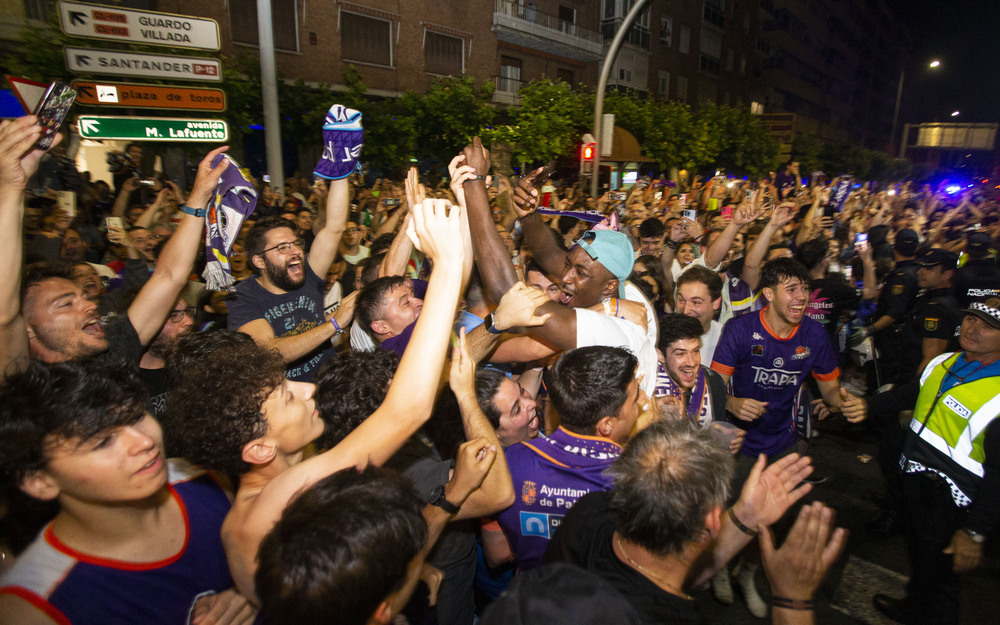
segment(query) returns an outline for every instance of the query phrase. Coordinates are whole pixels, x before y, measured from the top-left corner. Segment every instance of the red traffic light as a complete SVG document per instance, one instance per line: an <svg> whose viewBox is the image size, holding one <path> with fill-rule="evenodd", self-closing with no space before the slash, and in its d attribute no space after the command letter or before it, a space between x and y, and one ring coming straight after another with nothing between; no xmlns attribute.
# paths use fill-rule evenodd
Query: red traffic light
<svg viewBox="0 0 1000 625"><path fill-rule="evenodd" d="M584 161L589 161L593 160L595 149L596 143L591 143L589 144L585 144L582 149L582 157Z"/></svg>

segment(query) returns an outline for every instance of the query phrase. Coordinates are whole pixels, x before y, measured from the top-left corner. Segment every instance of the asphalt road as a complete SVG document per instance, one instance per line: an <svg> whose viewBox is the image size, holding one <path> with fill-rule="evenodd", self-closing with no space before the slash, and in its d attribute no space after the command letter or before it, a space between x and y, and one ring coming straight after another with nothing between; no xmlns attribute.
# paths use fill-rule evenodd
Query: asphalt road
<svg viewBox="0 0 1000 625"><path fill-rule="evenodd" d="M868 623L874 625L893 624L871 607L871 596L878 592L901 597L908 570L903 537L898 533L887 536L875 536L864 527L878 515L877 501L884 495L884 484L875 460L865 463L858 459L860 455L875 456L877 440L862 426L848 426L842 418L835 417L820 424L820 436L812 440L809 452L813 459L817 474L829 477L826 482L816 486L802 502L821 501L837 510L837 524L850 530L849 544L838 563L829 573L817 596L817 623L829 625ZM987 544L983 566L963 578L961 625L982 625L1000 622L1000 542L995 538ZM707 588L694 593L706 623L723 624L766 623L771 619L757 619L748 612L737 588L735 603L729 607L718 603ZM770 596L770 590L762 570L758 572L758 589L766 601ZM794 518L796 507L787 516Z"/></svg>

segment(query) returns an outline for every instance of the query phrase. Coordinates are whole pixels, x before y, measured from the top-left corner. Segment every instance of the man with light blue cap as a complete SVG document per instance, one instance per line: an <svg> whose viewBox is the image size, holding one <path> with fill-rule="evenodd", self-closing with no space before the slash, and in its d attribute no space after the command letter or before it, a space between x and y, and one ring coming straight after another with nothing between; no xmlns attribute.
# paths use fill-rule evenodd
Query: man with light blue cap
<svg viewBox="0 0 1000 625"><path fill-rule="evenodd" d="M634 253L626 235L613 230L589 230L568 253L558 246L550 230L536 212L537 191L531 187L536 172L523 179L515 193L515 209L519 215L525 239L532 251L535 260L547 273L560 276L562 292L559 302L546 303L537 314L552 313L547 323L530 331L533 337L560 350L589 346L622 347L632 352L640 362L636 373L642 376L642 388L649 396L655 385L657 359L655 349L657 330L655 313L635 286L625 283L632 270ZM496 302L518 280L508 253L493 226L485 186L481 179L489 169L489 157L477 139L463 152L465 164L474 168L479 178L466 181L463 186L477 263L485 287L491 299Z"/></svg>

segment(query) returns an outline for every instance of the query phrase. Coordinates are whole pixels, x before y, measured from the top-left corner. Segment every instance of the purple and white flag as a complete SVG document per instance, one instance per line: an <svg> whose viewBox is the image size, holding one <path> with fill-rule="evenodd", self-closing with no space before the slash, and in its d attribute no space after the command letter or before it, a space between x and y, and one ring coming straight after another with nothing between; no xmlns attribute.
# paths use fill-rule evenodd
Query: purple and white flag
<svg viewBox="0 0 1000 625"><path fill-rule="evenodd" d="M362 113L335 103L329 110L324 120L323 131L324 150L322 156L314 171L314 175L330 180L336 180L348 177L358 166L358 159L362 150L364 139L362 123Z"/></svg>

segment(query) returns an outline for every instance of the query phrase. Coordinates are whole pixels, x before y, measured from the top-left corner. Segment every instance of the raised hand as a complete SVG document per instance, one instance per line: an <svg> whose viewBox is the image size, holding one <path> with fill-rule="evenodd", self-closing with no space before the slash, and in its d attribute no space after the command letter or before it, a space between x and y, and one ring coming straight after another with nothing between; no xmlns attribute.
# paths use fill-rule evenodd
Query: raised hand
<svg viewBox="0 0 1000 625"><path fill-rule="evenodd" d="M465 328L460 328L457 344L453 348L449 376L449 385L456 396L475 396L475 381L476 363L469 352L467 342Z"/></svg>
<svg viewBox="0 0 1000 625"><path fill-rule="evenodd" d="M463 151L465 158L465 164L474 168L477 174L485 176L489 173L491 165L490 154L488 150L483 146L479 137L475 136L472 143L467 146Z"/></svg>
<svg viewBox="0 0 1000 625"><path fill-rule="evenodd" d="M198 165L195 181L187 203L193 208L206 208L209 203L217 185L220 177L230 163L229 158L222 158L216 166L212 167L212 161L219 155L228 150L228 146L221 146L208 153Z"/></svg>
<svg viewBox="0 0 1000 625"><path fill-rule="evenodd" d="M813 489L810 484L801 483L812 472L811 459L794 453L779 459L765 469L766 457L761 453L743 487L739 499L734 507L734 513L747 527L760 529L777 521L797 501Z"/></svg>
<svg viewBox="0 0 1000 625"><path fill-rule="evenodd" d="M828 570L837 559L846 544L847 532L844 528L833 528L834 515L832 510L818 501L802 508L792 528L780 549L775 550L774 539L767 527L761 528L760 543L764 569L770 581L774 596L797 601L809 601L822 582Z"/></svg>
<svg viewBox="0 0 1000 625"><path fill-rule="evenodd" d="M790 222L798 210L798 206L793 202L781 202L773 211L770 223L779 228Z"/></svg>
<svg viewBox="0 0 1000 625"><path fill-rule="evenodd" d="M513 192L513 207L515 212L519 218L525 218L537 211L538 191L534 186L536 180L545 169L541 167L518 180L519 181Z"/></svg>
<svg viewBox="0 0 1000 625"><path fill-rule="evenodd" d="M36 124L37 119L33 114L15 120L0 122L0 186L20 190L25 188L28 180L37 170L39 160L45 151L34 148L41 134L41 127ZM50 148L55 146L62 140L62 134L57 134Z"/></svg>
<svg viewBox="0 0 1000 625"><path fill-rule="evenodd" d="M503 296L494 314L494 327L498 330L505 330L515 327L521 327L542 326L551 316L551 312L539 316L534 313L539 307L551 301L546 293L521 282L516 282Z"/></svg>
<svg viewBox="0 0 1000 625"><path fill-rule="evenodd" d="M484 436L462 444L457 451L455 469L452 478L445 487L446 499L454 505L460 505L467 499L469 495L481 485L493 463L498 450Z"/></svg>
<svg viewBox="0 0 1000 625"><path fill-rule="evenodd" d="M437 264L447 263L462 266L466 260L466 245L455 245L454 242L463 240L460 210L445 199L428 199L415 205L411 211L412 219L408 224L407 235L416 248Z"/></svg>

